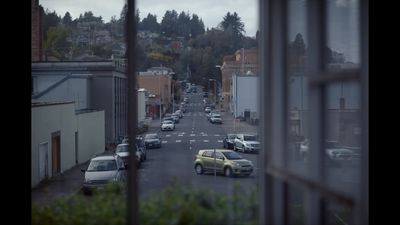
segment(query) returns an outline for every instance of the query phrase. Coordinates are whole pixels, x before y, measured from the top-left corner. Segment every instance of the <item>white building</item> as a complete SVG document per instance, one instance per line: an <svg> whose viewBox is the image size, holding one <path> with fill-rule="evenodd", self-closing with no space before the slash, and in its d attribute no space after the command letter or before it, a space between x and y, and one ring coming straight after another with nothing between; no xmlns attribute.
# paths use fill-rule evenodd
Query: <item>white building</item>
<svg viewBox="0 0 400 225"><path fill-rule="evenodd" d="M231 91L230 110L235 117L246 117L253 118L258 116L259 110L259 88L258 90L259 82L259 76L249 75L243 75L233 74L232 79L231 87L230 89Z"/></svg>
<svg viewBox="0 0 400 225"><path fill-rule="evenodd" d="M32 102L57 102L74 101L76 110L83 110L92 109L105 111L106 137L106 143L117 143L127 132L127 89L126 64L121 60L113 61L87 62L40 62L32 63Z"/></svg>
<svg viewBox="0 0 400 225"><path fill-rule="evenodd" d="M104 152L105 148L105 115L104 111L75 111L75 106L74 102L64 102L62 103L40 103L32 104L31 113L31 187L35 187L44 179L49 178L65 171L78 164L85 162L98 153Z"/></svg>
<svg viewBox="0 0 400 225"><path fill-rule="evenodd" d="M142 88L138 90L138 122L144 121L146 117L146 89Z"/></svg>

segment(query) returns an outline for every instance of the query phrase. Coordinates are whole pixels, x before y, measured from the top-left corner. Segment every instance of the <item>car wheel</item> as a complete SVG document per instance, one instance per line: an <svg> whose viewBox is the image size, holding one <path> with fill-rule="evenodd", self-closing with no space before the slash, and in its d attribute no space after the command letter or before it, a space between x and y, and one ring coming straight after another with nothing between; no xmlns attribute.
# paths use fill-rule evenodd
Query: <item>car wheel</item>
<svg viewBox="0 0 400 225"><path fill-rule="evenodd" d="M201 164L196 164L195 166L195 170L197 174L203 174L204 170L203 172L203 168Z"/></svg>
<svg viewBox="0 0 400 225"><path fill-rule="evenodd" d="M232 170L229 166L224 169L224 173L226 177L232 177L233 173L232 174Z"/></svg>
<svg viewBox="0 0 400 225"><path fill-rule="evenodd" d="M224 141L223 147L227 149L228 148L226 143Z"/></svg>

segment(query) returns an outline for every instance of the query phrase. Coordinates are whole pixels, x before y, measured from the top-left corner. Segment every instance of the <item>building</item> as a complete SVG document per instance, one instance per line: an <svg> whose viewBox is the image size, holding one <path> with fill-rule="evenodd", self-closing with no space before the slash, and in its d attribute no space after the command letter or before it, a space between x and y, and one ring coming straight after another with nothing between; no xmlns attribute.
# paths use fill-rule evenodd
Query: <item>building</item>
<svg viewBox="0 0 400 225"><path fill-rule="evenodd" d="M145 88L149 92L154 95L159 96L161 99L162 109L162 113L164 113L171 108L172 104L172 86L171 88L172 80L172 75L174 74L170 68L162 67L154 67L149 69L145 72L139 72L138 81L139 88Z"/></svg>
<svg viewBox="0 0 400 225"><path fill-rule="evenodd" d="M142 88L138 90L138 95L137 99L138 103L138 122L144 121L146 118L146 101L147 103L146 97L147 99L146 94L147 90L143 88Z"/></svg>
<svg viewBox="0 0 400 225"><path fill-rule="evenodd" d="M120 138L126 135L127 131L127 85L125 65L123 61L100 61L96 62L44 62L32 63L32 102L57 102L74 101L76 110L84 110L88 109L105 110L106 144L118 142Z"/></svg>
<svg viewBox="0 0 400 225"><path fill-rule="evenodd" d="M33 103L31 109L31 187L38 185L42 180L50 178L67 170L76 165L87 161L96 154L104 152L105 148L105 112L102 110L98 111L90 110L81 110L75 111L75 102L65 102L55 103Z"/></svg>
<svg viewBox="0 0 400 225"><path fill-rule="evenodd" d="M258 87L259 81L259 76L250 75L244 75L234 74L232 77L230 100L230 110L236 119L238 117L243 118L249 121L252 119L258 119L259 109L259 91Z"/></svg>
<svg viewBox="0 0 400 225"><path fill-rule="evenodd" d="M31 0L31 61L42 61L43 59L42 45L43 37L42 24L43 12L43 8L39 5L39 1L37 0Z"/></svg>
<svg viewBox="0 0 400 225"><path fill-rule="evenodd" d="M231 91L230 89L232 80L232 75L238 73L245 74L249 71L254 74L259 74L258 61L258 53L256 47L251 49L240 49L236 51L233 55L228 55L223 58L223 64L221 67L221 71L222 91L221 95L222 99L222 107L227 111L229 107L229 102Z"/></svg>

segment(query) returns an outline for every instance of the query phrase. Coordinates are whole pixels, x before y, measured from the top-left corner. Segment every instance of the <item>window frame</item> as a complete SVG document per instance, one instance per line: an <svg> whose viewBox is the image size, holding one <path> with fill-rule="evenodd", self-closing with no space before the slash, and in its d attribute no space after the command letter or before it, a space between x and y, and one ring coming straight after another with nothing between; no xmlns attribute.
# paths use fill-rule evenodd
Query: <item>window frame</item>
<svg viewBox="0 0 400 225"><path fill-rule="evenodd" d="M311 154L309 172L311 176L306 178L289 171L286 167L288 137L287 136L287 120L289 112L287 105L287 55L288 5L288 0L259 0L260 24L260 57L259 62L262 75L260 85L261 95L265 98L260 100L261 111L259 133L262 139L261 146L265 151L261 151L259 166L261 172L259 186L260 211L259 224L288 224L288 191L291 186L296 186L304 189L308 200L308 206L306 210L306 224L322 224L327 221L324 213L327 199L351 206L354 211L352 222L356 224L368 224L368 68L368 35L361 34L368 34L368 1L360 0L360 21L360 49L361 61L359 69L334 72L328 71L325 66L324 49L326 42L327 27L326 20L326 1L312 0L307 1L306 21L308 44L308 57L307 72L310 77L309 95L310 113L310 139L319 141L310 141L310 150ZM358 196L348 196L328 188L323 182L324 166L323 151L316 151L324 147L325 116L324 109L325 89L327 85L342 81L357 81L361 87L360 99L361 153L361 180L358 187L359 192ZM278 153L272 149L284 149Z"/></svg>

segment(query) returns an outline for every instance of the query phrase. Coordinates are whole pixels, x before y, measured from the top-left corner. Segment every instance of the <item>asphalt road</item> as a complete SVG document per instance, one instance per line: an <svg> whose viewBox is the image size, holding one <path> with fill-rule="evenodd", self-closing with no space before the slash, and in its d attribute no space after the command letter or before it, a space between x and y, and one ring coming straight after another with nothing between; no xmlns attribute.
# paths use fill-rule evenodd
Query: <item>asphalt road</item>
<svg viewBox="0 0 400 225"><path fill-rule="evenodd" d="M153 191L157 191L167 186L170 180L175 176L180 184L187 185L210 189L221 193L232 194L236 183L246 190L252 190L257 188L258 164L258 154L246 154L240 153L244 158L252 161L255 167L255 169L251 175L247 177L226 177L222 174L218 174L214 177L214 173L199 175L194 171L194 159L197 152L201 149L206 149L223 148L223 139L225 135L239 129L244 132L245 128L238 125L232 126L232 121L227 121L222 112L223 124L211 124L207 119L203 109L203 98L202 93L188 95L189 101L185 115L176 126L175 131L165 131L155 130L162 137L162 148L158 149L147 149L147 160L143 162L139 171L139 186L140 196L146 196ZM246 130L246 132L254 132L254 127L253 130Z"/></svg>

